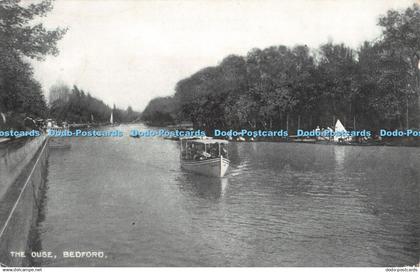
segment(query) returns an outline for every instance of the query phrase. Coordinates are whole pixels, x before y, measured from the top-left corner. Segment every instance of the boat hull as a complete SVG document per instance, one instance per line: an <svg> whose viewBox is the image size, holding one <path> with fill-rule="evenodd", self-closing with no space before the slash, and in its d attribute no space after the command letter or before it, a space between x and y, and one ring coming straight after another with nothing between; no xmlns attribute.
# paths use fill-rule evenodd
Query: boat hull
<svg viewBox="0 0 420 272"><path fill-rule="evenodd" d="M181 167L186 170L192 172L207 176L218 177L223 177L226 173L229 167L230 161L225 158L221 157L212 159L197 161L189 160L181 160Z"/></svg>

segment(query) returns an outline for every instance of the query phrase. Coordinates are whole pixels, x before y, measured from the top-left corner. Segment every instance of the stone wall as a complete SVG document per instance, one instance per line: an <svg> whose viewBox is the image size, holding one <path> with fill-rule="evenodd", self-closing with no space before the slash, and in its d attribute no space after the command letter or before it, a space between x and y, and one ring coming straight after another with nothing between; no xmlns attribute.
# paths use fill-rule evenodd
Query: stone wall
<svg viewBox="0 0 420 272"><path fill-rule="evenodd" d="M24 266L28 265L28 258L12 258L10 252L15 251L25 252L28 248L28 240L32 226L36 226L41 201L40 197L47 175L48 151L48 144L45 137L39 137L27 143L20 148L9 153L4 157L0 158L0 243L0 262L8 266ZM10 213L12 215L9 219Z"/></svg>

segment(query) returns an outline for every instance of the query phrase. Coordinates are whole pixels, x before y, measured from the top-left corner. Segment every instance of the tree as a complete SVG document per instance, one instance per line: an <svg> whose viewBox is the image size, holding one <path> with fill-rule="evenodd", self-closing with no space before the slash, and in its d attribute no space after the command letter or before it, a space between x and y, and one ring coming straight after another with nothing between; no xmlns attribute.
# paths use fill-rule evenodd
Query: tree
<svg viewBox="0 0 420 272"><path fill-rule="evenodd" d="M51 0L44 0L38 3L34 3L27 5L23 5L20 0L3 0L0 4L0 32L1 48L5 51L11 51L19 55L42 60L45 56L50 54L55 55L59 54L56 45L57 41L60 40L65 33L67 29L58 28L51 30L47 30L42 23L33 24L34 20L38 17L44 17L53 8Z"/></svg>
<svg viewBox="0 0 420 272"><path fill-rule="evenodd" d="M177 111L174 107L176 106L174 97L159 97L150 101L145 109L142 114L142 120L154 125L158 125L173 124L175 119L175 115Z"/></svg>
<svg viewBox="0 0 420 272"><path fill-rule="evenodd" d="M53 101L59 100L63 101L67 101L69 98L70 94L70 90L69 86L64 83L60 83L62 82L58 83L57 83L50 87L49 94L49 103L51 104L55 102Z"/></svg>
<svg viewBox="0 0 420 272"><path fill-rule="evenodd" d="M322 127L334 126L336 120L340 118L347 128L375 130L381 128L392 129L412 126L420 121L420 62L420 10L417 4L403 11L389 11L387 15L381 17L378 23L383 29L382 36L371 43L367 41L357 51L343 44L325 43L315 50L311 50L305 45L299 45L292 48L282 45L250 50L245 57L231 55L227 57L217 66L204 68L177 83L174 97L168 97L158 103L153 100L145 110L146 115L149 120L162 115L191 120L197 128L209 130L216 128L287 129L292 130L296 128L314 129L318 125ZM170 107L162 101L175 105Z"/></svg>
<svg viewBox="0 0 420 272"><path fill-rule="evenodd" d="M9 127L17 127L20 119L26 118L24 116L39 117L46 117L47 108L40 84L33 77L32 67L26 62L25 58L31 58L41 60L47 55L51 54L54 55L58 54L58 50L56 46L57 41L63 36L66 30L58 28L54 30L47 30L42 23L35 23L35 20L39 17L45 16L52 8L52 2L48 0L44 0L39 2L30 4L22 3L18 0L4 0L0 2L0 56L1 60L0 65L0 112L6 112L10 118L17 121L13 124L8 124Z"/></svg>
<svg viewBox="0 0 420 272"><path fill-rule="evenodd" d="M379 25L383 27L382 38L380 41L384 53L395 60L400 62L404 69L399 71L401 79L405 78L405 86L400 87L405 91L406 110L407 112L411 109L413 113L411 116L412 120L420 127L420 73L419 69L420 57L420 9L418 4L414 4L413 6L401 11L389 10L386 16L382 16L379 20ZM406 121L408 124L410 119L407 113Z"/></svg>

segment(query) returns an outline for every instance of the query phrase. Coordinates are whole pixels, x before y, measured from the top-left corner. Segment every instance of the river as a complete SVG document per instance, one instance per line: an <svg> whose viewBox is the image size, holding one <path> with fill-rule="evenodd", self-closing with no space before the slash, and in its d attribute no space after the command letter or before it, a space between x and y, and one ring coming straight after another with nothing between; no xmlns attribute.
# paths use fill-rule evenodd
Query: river
<svg viewBox="0 0 420 272"><path fill-rule="evenodd" d="M408 147L369 147L282 143L231 143L229 148L232 164L225 178L209 178L183 172L180 167L178 142L156 138L131 138L127 136L130 128L145 129L142 125L123 125L118 128L124 131L126 136L119 138L70 138L71 150L51 150L48 165L48 178L41 220L37 228L37 248L57 253L57 259L39 259L38 265L49 266L390 266L413 265L419 261L420 253L420 149ZM61 252L69 250L96 250L105 252L106 259L82 259L62 258Z"/></svg>

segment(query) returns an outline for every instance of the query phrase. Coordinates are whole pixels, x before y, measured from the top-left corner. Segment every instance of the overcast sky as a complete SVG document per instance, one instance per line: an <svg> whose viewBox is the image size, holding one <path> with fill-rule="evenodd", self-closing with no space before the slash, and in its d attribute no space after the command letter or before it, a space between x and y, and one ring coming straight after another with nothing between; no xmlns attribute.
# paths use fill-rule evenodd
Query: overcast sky
<svg viewBox="0 0 420 272"><path fill-rule="evenodd" d="M35 63L35 75L46 90L59 80L70 85L75 84L111 105L114 103L121 107L131 105L134 109L142 110L153 97L173 94L176 82L204 67L217 65L224 57L230 54L244 55L251 49L283 44L292 46L296 44L306 44L311 47L315 47L329 40L345 43L356 48L365 40L372 40L380 35L380 29L376 26L377 18L391 8L406 8L416 0L337 0L233 1L217 0L199 1L195 0L185 1L93 0L56 0L53 11L44 20L47 26L54 27L58 26L69 27L68 32L58 45L60 52L58 57L48 57L45 62Z"/></svg>

